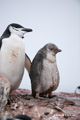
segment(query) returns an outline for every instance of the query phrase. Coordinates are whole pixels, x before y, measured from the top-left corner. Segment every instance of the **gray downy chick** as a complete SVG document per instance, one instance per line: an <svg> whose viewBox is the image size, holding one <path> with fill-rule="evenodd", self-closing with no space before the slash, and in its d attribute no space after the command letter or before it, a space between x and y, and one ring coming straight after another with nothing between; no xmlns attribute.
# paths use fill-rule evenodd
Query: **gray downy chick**
<svg viewBox="0 0 80 120"><path fill-rule="evenodd" d="M50 44L46 44L43 48L40 49L34 58L31 65L30 74L31 81L32 93L33 97L39 98L40 96L40 94L45 94L51 96L52 96L52 91L56 90L59 84L59 73L56 62L56 55L58 52L62 52L61 51L55 44L49 43Z"/></svg>
<svg viewBox="0 0 80 120"><path fill-rule="evenodd" d="M80 86L78 86L75 91L76 94L80 94Z"/></svg>

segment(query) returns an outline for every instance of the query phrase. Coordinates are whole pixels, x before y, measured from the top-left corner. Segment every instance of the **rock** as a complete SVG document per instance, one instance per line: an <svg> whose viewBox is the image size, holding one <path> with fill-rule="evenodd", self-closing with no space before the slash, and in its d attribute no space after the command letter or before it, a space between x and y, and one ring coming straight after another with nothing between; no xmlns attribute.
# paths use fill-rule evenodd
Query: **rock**
<svg viewBox="0 0 80 120"><path fill-rule="evenodd" d="M23 94L26 95L30 95L31 91L24 89L18 89L18 93L20 94L16 95L11 95L12 99L14 99L11 105L7 105L5 111L5 112L9 112L13 117L18 114L24 114L29 116L33 119L31 120L64 120L66 119L71 120L75 120L80 118L80 95L76 94L76 95L73 93L53 93L57 96L53 98L51 98L35 99L31 97L30 99L26 99L26 97L22 97L21 95ZM11 108L12 105L12 110ZM69 98L67 99L65 98ZM70 101L69 99L70 98ZM76 99L73 99L74 98Z"/></svg>
<svg viewBox="0 0 80 120"><path fill-rule="evenodd" d="M34 106L31 102L28 106L30 108L32 108Z"/></svg>
<svg viewBox="0 0 80 120"><path fill-rule="evenodd" d="M6 120L8 118L13 118L13 116L8 112L2 113L4 112L0 113L0 120Z"/></svg>
<svg viewBox="0 0 80 120"><path fill-rule="evenodd" d="M16 103L12 103L11 106L11 110L16 110L18 108L18 104Z"/></svg>
<svg viewBox="0 0 80 120"><path fill-rule="evenodd" d="M9 83L8 79L4 78L6 77L0 76L0 111L4 111L5 107L6 106L9 95L11 87L10 82Z"/></svg>

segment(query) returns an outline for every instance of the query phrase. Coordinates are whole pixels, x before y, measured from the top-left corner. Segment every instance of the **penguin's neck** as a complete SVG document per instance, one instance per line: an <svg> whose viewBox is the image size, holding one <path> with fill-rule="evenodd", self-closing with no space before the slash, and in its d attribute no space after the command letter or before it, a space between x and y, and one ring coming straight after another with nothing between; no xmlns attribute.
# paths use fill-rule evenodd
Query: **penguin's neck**
<svg viewBox="0 0 80 120"><path fill-rule="evenodd" d="M13 42L18 42L19 40L19 42L24 40L19 36L13 33L12 32L10 36L11 40L15 41Z"/></svg>
<svg viewBox="0 0 80 120"><path fill-rule="evenodd" d="M54 63L56 62L56 54L54 57L52 54L48 53L47 54L46 58L49 62Z"/></svg>
<svg viewBox="0 0 80 120"><path fill-rule="evenodd" d="M22 38L15 34L11 34L10 37L6 38L3 40L5 47L7 46L9 48L13 48L13 49L17 47L21 47L19 48L24 49L24 40Z"/></svg>

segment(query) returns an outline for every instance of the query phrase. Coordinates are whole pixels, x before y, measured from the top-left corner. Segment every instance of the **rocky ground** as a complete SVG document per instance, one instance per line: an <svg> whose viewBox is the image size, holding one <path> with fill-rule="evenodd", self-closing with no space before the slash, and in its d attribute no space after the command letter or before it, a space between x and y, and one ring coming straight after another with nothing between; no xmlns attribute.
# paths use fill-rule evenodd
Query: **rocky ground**
<svg viewBox="0 0 80 120"><path fill-rule="evenodd" d="M18 114L25 114L31 117L32 119L33 120L80 120L80 94L68 93L54 93L55 97L51 98L50 99L46 97L41 99L34 99L33 97L29 96L31 93L29 90L23 89L18 89L17 92L18 93L14 92L13 92L11 96L10 94L10 98L12 102L10 105L8 103L5 109L5 112L4 113L8 112L9 113L13 116L17 115ZM26 97L25 95L26 93Z"/></svg>

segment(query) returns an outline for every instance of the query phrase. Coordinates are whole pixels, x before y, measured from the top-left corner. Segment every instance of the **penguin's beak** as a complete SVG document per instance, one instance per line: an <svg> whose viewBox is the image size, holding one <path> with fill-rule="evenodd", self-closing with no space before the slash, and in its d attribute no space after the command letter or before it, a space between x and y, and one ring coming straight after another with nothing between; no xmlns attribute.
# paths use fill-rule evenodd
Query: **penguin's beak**
<svg viewBox="0 0 80 120"><path fill-rule="evenodd" d="M63 50L59 49L58 48L58 52L61 52Z"/></svg>
<svg viewBox="0 0 80 120"><path fill-rule="evenodd" d="M63 51L61 49L57 49L56 52L57 53Z"/></svg>
<svg viewBox="0 0 80 120"><path fill-rule="evenodd" d="M27 28L23 28L22 31L28 32L32 32L32 29Z"/></svg>

